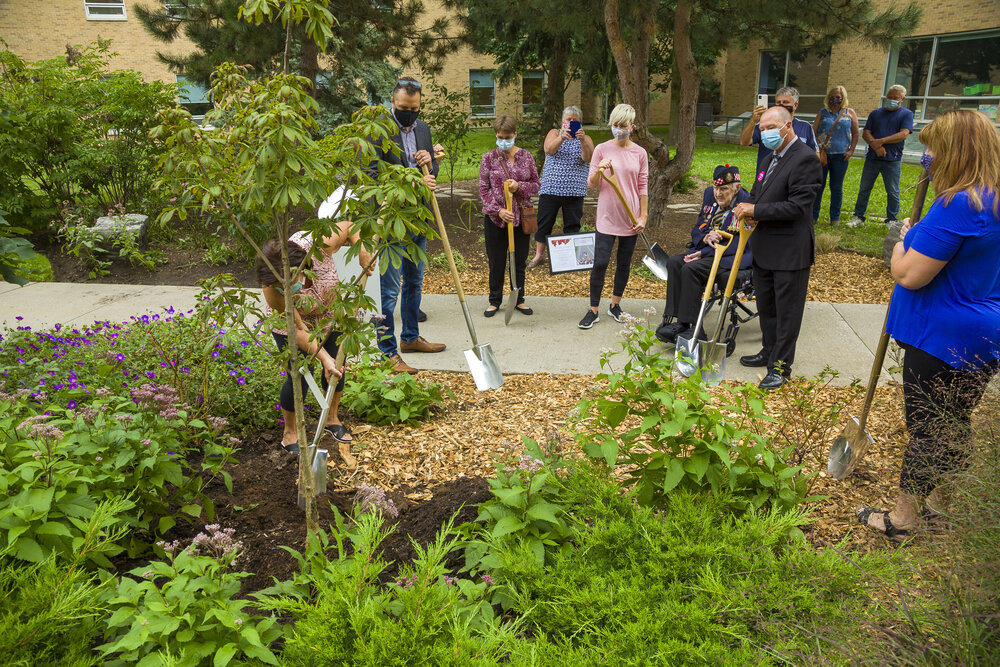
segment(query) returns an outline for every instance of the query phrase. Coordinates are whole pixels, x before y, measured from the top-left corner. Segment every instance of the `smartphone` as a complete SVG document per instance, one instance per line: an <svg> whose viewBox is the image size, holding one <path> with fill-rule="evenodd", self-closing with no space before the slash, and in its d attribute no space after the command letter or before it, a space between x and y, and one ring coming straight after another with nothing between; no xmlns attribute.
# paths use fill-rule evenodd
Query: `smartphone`
<svg viewBox="0 0 1000 667"><path fill-rule="evenodd" d="M582 125L581 121L574 120L570 122L569 127L569 133L572 138L576 138L576 134L578 130L580 130Z"/></svg>
<svg viewBox="0 0 1000 667"><path fill-rule="evenodd" d="M768 94L758 94L756 100L756 105L761 106L768 107Z"/></svg>

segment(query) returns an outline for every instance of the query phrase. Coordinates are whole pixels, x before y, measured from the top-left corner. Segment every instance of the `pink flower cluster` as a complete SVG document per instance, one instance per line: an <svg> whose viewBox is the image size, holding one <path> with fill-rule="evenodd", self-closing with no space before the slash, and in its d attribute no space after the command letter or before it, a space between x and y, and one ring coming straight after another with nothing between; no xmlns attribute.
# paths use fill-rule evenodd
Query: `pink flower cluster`
<svg viewBox="0 0 1000 667"><path fill-rule="evenodd" d="M36 415L28 418L20 424L18 428L29 433L29 437L36 439L46 439L59 440L64 437L64 432L55 426L47 423L43 423L47 416L45 415Z"/></svg>
<svg viewBox="0 0 1000 667"><path fill-rule="evenodd" d="M358 507L361 513L373 512L378 512L385 518L394 519L398 517L398 511L393 501L385 496L385 492L381 489L368 485L362 485L357 491L353 501L355 506Z"/></svg>
<svg viewBox="0 0 1000 667"><path fill-rule="evenodd" d="M134 402L141 407L148 407L157 410L159 415L168 420L175 419L179 417L177 406L179 401L177 390L169 385L157 385L145 383L137 389L131 389L131 396Z"/></svg>
<svg viewBox="0 0 1000 667"><path fill-rule="evenodd" d="M205 532L200 533L193 539L190 549L192 553L213 556L220 559L241 550L243 546L242 542L234 539L235 530L231 528L222 529L219 524L205 525Z"/></svg>

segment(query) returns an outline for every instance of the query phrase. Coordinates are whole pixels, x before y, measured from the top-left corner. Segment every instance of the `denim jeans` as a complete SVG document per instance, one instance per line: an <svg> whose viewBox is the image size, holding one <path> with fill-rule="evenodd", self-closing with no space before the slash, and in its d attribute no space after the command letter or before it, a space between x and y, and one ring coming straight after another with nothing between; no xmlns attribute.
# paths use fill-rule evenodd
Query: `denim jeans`
<svg viewBox="0 0 1000 667"><path fill-rule="evenodd" d="M899 188L901 169L901 160L890 161L873 159L866 157L860 181L859 192L854 211L854 215L864 220L871 191L879 174L881 174L887 197L886 217L891 220L897 219L900 205Z"/></svg>
<svg viewBox="0 0 1000 667"><path fill-rule="evenodd" d="M403 257L400 268L395 268L386 256L387 267L380 280L381 298L381 311L384 318L382 324L383 329L378 342L379 349L388 356L397 355L397 345L394 322L394 312L402 290L400 306L400 316L402 323L401 340L407 343L419 337L418 316L421 301L424 263L416 264ZM425 236L416 236L413 240L422 250L426 250L427 240Z"/></svg>
<svg viewBox="0 0 1000 667"><path fill-rule="evenodd" d="M813 219L818 220L825 187L829 174L830 196L830 211L829 220L839 222L843 196L843 184L849 165L849 160L844 160L844 154L828 154L828 164L823 166L822 176L823 184L815 200L813 208Z"/></svg>

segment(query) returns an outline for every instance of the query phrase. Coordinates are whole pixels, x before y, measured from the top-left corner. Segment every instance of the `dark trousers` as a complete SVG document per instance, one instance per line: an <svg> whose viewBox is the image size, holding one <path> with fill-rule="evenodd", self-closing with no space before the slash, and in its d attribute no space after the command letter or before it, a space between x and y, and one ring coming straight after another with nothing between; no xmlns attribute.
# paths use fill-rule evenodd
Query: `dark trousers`
<svg viewBox="0 0 1000 667"><path fill-rule="evenodd" d="M280 405L283 410L294 413L294 402L292 381L289 366L285 366L286 379L280 391ZM331 332L325 340L322 347L332 357L336 358L339 348L337 342L340 332ZM287 345L287 335L272 332L280 354ZM308 396L309 390L305 378L300 378L304 396ZM322 387L325 393L329 386L325 373L322 373ZM336 391L343 391L345 379L342 375L337 384ZM308 352L300 348L301 354L308 354Z"/></svg>
<svg viewBox="0 0 1000 667"><path fill-rule="evenodd" d="M904 354L903 377L905 416L909 440L903 459L900 476L900 487L903 491L922 497L926 496L940 483L941 475L961 468L967 457L972 412L980 400L991 378L1000 368L1000 362L995 361L990 365L977 371L955 368L922 350L906 345Z"/></svg>
<svg viewBox="0 0 1000 667"><path fill-rule="evenodd" d="M502 304L507 278L508 240L508 233L506 228L499 228L493 221L485 217L484 232L487 258L489 265L489 304L498 307ZM514 227L515 276L519 292L517 305L524 302L525 271L530 244L531 235L523 233L519 227Z"/></svg>
<svg viewBox="0 0 1000 667"><path fill-rule="evenodd" d="M810 268L791 271L762 269L755 262L753 266L753 276L757 297L757 304L763 341L763 350L768 359L768 371L774 371L780 364L782 374L789 377L794 360L797 338L799 334L804 311Z"/></svg>
<svg viewBox="0 0 1000 667"><path fill-rule="evenodd" d="M538 199L537 212L538 228L535 234L535 240L540 243L546 243L547 238L552 233L558 211L562 209L563 227L563 234L579 233L583 213L584 197L564 196L541 194Z"/></svg>
<svg viewBox="0 0 1000 667"><path fill-rule="evenodd" d="M621 236L609 235L596 231L595 252L594 264L590 276L590 307L598 307L604 286L607 268L610 262L612 250L617 239L618 245L613 291L614 296L621 297L627 285L630 273L631 260L637 241L638 236Z"/></svg>
<svg viewBox="0 0 1000 667"><path fill-rule="evenodd" d="M714 258L711 256L685 263L683 254L670 256L667 262L668 276L664 319L671 317L682 323L694 324L700 311L702 298ZM720 267L717 273L716 283L726 283L732 270Z"/></svg>

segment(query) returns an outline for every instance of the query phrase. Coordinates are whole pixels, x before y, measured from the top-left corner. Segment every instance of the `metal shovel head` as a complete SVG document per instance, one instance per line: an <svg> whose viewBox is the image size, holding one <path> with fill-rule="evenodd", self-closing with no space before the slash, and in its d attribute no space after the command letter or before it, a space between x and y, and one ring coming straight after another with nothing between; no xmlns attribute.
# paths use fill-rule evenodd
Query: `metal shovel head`
<svg viewBox="0 0 1000 667"><path fill-rule="evenodd" d="M713 341L699 342L701 378L709 385L711 386L718 385L725 377L727 344Z"/></svg>
<svg viewBox="0 0 1000 667"><path fill-rule="evenodd" d="M843 479L850 475L868 448L874 441L868 433L862 429L858 417L852 417L850 422L832 444L828 460L828 473L835 479Z"/></svg>
<svg viewBox="0 0 1000 667"><path fill-rule="evenodd" d="M656 277L664 281L668 281L667 261L670 257L665 250L657 243L651 246L642 261Z"/></svg>
<svg viewBox="0 0 1000 667"><path fill-rule="evenodd" d="M503 376L490 343L478 344L473 348L464 352L466 359L478 391L500 388L504 382Z"/></svg>
<svg viewBox="0 0 1000 667"><path fill-rule="evenodd" d="M515 310L519 295L519 288L511 288L506 304L504 304L504 313L505 325L509 323Z"/></svg>
<svg viewBox="0 0 1000 667"><path fill-rule="evenodd" d="M697 372L699 364L699 347L697 341L697 332L695 332L690 339L680 337L676 339L675 358L675 364L677 368L685 377L689 377Z"/></svg>

